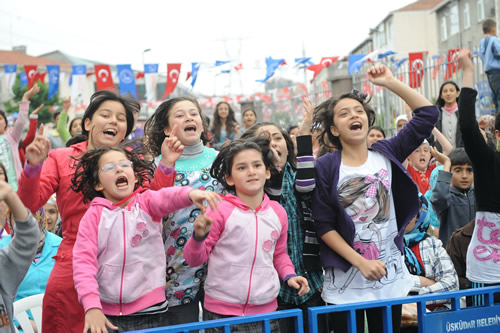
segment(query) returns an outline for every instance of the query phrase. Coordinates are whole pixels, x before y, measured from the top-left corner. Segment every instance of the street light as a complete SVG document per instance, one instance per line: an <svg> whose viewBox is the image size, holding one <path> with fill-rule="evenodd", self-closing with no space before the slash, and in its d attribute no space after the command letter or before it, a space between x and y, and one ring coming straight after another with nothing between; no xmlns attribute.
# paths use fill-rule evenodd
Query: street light
<svg viewBox="0 0 500 333"><path fill-rule="evenodd" d="M142 60L143 68L144 70L145 60L145 53L150 52L151 50L151 48L146 48L148 49L144 49L142 53Z"/></svg>

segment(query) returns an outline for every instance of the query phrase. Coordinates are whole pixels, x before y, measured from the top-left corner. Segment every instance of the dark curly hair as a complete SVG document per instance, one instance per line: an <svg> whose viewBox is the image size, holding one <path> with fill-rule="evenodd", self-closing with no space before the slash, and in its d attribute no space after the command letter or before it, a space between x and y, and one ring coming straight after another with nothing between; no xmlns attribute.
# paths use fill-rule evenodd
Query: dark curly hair
<svg viewBox="0 0 500 333"><path fill-rule="evenodd" d="M216 142L220 142L222 123L222 121L218 113L218 109L220 105L224 104L228 105L229 113L226 119L226 132L228 136L232 134L237 124L238 124L235 118L235 112L227 102L222 101L217 104L213 116L213 123L211 129L211 131L214 136Z"/></svg>
<svg viewBox="0 0 500 333"><path fill-rule="evenodd" d="M318 105L314 110L314 123L321 123L322 130L319 139L320 145L324 145L336 149L342 149L342 145L338 136L334 136L331 131L331 126L334 126L334 111L335 107L340 100L348 98L358 101L364 109L368 118L368 125L371 126L375 123L375 112L367 103L366 98L361 94L357 92L352 92L341 95L339 98L331 98Z"/></svg>
<svg viewBox="0 0 500 333"><path fill-rule="evenodd" d="M101 147L88 151L78 157L71 157L77 161L76 171L72 179L70 188L76 192L82 192L83 196L83 202L87 203L91 201L96 197L104 197L101 191L96 191L95 188L99 183L99 170L98 163L101 157L106 153L112 151L122 152L133 164L133 169L138 181L135 185L134 190L141 186L152 178L155 170L154 161L145 160L142 157L139 149L131 150L129 143L114 147L109 146Z"/></svg>
<svg viewBox="0 0 500 333"><path fill-rule="evenodd" d="M285 140L288 152L287 160L290 165L296 170L296 155L294 145L292 140L289 134L279 126L271 122L261 122L254 125L245 131L241 137L241 139L246 139L258 136L258 131L261 127L265 126L269 126L271 125L277 128L281 133ZM265 135L267 134L263 133L259 136ZM268 136L268 142L270 139Z"/></svg>
<svg viewBox="0 0 500 333"><path fill-rule="evenodd" d="M272 151L269 147L269 139L263 136L252 137L252 138L236 140L228 144L221 149L213 163L210 172L211 176L215 178L223 185L226 190L235 191L235 187L229 185L226 180L226 176L231 176L232 167L234 158L237 154L246 150L255 150L261 153L263 162L266 168L273 174L277 173L273 163L274 155ZM270 178L266 182L266 186L270 186Z"/></svg>
<svg viewBox="0 0 500 333"><path fill-rule="evenodd" d="M146 122L144 126L145 136L145 145L147 150L155 157L160 155L162 143L166 137L164 129L169 126L169 113L176 103L183 101L188 101L193 103L199 112L202 121L203 131L201 135L201 139L204 145L209 142L208 131L208 126L199 104L195 99L183 96L185 97L177 97L165 101L157 108L155 112Z"/></svg>

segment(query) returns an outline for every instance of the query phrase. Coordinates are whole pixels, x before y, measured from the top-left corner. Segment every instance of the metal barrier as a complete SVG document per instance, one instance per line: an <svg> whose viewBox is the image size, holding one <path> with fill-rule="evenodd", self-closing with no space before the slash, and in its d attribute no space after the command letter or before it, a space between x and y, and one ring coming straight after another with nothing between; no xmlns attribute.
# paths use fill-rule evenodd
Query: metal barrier
<svg viewBox="0 0 500 333"><path fill-rule="evenodd" d="M314 307L308 309L309 333L326 333L318 331L318 315L336 312L348 311L348 332L356 332L356 310L375 308L382 308L384 333L392 332L392 317L391 306L417 302L418 313L419 333L427 332L440 333L458 332L462 333L473 332L500 332L500 303L494 304L494 293L500 293L500 286L462 290L450 292L407 297L376 301L338 305ZM231 332L230 326L232 325L256 322L262 322L262 332L271 333L270 321L283 318L293 318L296 333L303 333L303 322L302 311L298 309L293 309L262 314L238 317L234 317L217 320L191 323L179 325L142 330L133 332L150 333L175 333L180 332L187 333L192 331L219 327L223 327L225 333ZM460 297L472 295L485 295L485 306L460 308ZM451 299L452 310L426 312L426 301Z"/></svg>
<svg viewBox="0 0 500 333"><path fill-rule="evenodd" d="M151 333L181 333L179 332L187 333L191 331L206 329L210 328L223 327L225 333L231 332L230 327L232 325L258 322L262 321L262 332L269 333L271 332L270 321L283 318L294 318L295 333L303 333L303 322L302 311L299 309L293 309L291 310L286 310L275 312L238 317L233 317L216 320L191 323L165 327L135 331L132 332Z"/></svg>
<svg viewBox="0 0 500 333"><path fill-rule="evenodd" d="M409 303L417 303L418 313L418 329L419 333L427 332L440 333L461 332L459 333L472 332L500 332L500 304L494 304L493 298L495 293L500 293L500 287L494 287L482 288L407 297L376 301L317 307L308 309L309 328L309 332L318 332L318 328L317 321L318 315L334 312L341 312L348 311L348 333L356 332L356 316L355 311L361 309L382 308L384 333L392 332L392 317L391 306ZM465 296L479 295L477 294L485 295L485 306L460 308L460 297ZM451 299L452 309L448 310L431 312L426 312L426 302L441 299Z"/></svg>

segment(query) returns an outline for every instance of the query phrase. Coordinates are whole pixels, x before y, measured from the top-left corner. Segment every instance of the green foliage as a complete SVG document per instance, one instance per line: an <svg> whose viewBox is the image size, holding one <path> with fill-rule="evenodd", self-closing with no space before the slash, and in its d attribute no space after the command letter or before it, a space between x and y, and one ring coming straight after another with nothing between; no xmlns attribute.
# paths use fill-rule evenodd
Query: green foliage
<svg viewBox="0 0 500 333"><path fill-rule="evenodd" d="M49 110L62 110L62 103L59 98L58 92L52 99L48 100L48 85L38 81L37 83L40 87L39 93L32 98L30 105L30 112L34 110L43 103L45 105L39 113L38 125L52 122L53 118L53 113ZM18 112L18 103L21 101L24 94L28 90L28 86L21 87L20 84L19 74L18 76L12 90L15 95L11 100L3 103L3 109L8 115L13 113Z"/></svg>

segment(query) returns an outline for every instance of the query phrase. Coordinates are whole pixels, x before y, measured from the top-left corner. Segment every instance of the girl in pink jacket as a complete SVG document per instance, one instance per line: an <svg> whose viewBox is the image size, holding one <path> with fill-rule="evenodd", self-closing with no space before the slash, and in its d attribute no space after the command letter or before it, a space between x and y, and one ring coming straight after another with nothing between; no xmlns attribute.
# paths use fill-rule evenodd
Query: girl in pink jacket
<svg viewBox="0 0 500 333"><path fill-rule="evenodd" d="M287 238L288 220L285 210L276 202L270 200L264 193L264 188L271 175L273 154L269 149L268 138L257 137L244 141L236 141L226 146L220 151L211 168L211 175L222 183L225 188L235 192L236 196L229 194L225 196L217 211L210 209L201 213L194 222L194 235L189 240L184 250L185 259L190 266L198 266L209 259L207 278L205 283L204 320L220 319L225 317L248 315L275 311L277 307L277 298L280 287L280 279L298 291L301 296L309 291L308 281L304 277L296 276L294 267L287 253ZM247 332L253 331L260 332L262 327L260 323L245 324ZM272 322L272 331L278 331L278 323Z"/></svg>
<svg viewBox="0 0 500 333"><path fill-rule="evenodd" d="M174 187L164 188L158 191L142 190L140 185L153 175L153 162L141 159L137 152L122 148L103 147L89 151L79 158L75 175L72 180L72 189L76 192L82 192L85 203L92 200L89 208L81 220L73 252L73 276L78 297L85 310L85 333L88 329L106 332L106 327L112 330L126 331L144 329L166 325L164 313L168 310L165 295L165 282L166 262L161 231L161 223L162 217L178 209L194 204L203 209L204 199L214 209L219 199L218 194L197 190L187 187Z"/></svg>

